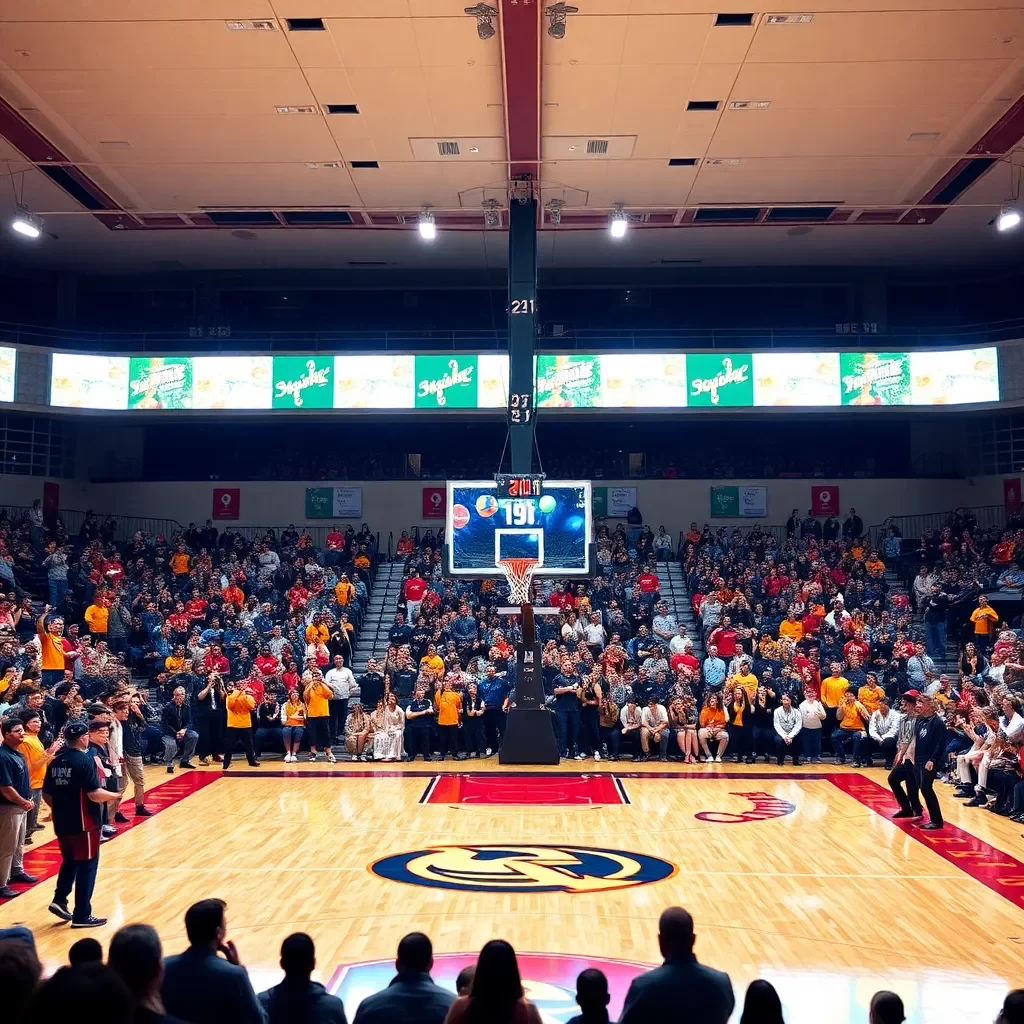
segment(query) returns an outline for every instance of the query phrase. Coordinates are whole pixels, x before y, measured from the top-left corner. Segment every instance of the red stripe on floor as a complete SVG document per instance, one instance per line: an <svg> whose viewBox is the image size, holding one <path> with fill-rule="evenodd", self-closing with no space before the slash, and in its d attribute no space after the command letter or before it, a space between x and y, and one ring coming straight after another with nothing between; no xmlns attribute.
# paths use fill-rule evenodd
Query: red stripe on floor
<svg viewBox="0 0 1024 1024"><path fill-rule="evenodd" d="M490 775L462 775L446 774L439 776L423 802L431 804L524 805L620 805L627 802L624 790L613 775L583 775L571 777L536 775L509 777Z"/></svg>

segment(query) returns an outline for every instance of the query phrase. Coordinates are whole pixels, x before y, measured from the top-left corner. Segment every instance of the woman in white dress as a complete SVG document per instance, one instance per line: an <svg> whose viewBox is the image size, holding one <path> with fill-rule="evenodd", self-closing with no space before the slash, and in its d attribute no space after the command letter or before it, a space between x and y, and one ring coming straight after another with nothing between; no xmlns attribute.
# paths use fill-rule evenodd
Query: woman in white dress
<svg viewBox="0 0 1024 1024"><path fill-rule="evenodd" d="M405 714L397 704L397 696L393 693L389 693L384 707L374 715L375 725L373 744L374 760L397 761L401 759L403 751L403 739L405 720Z"/></svg>

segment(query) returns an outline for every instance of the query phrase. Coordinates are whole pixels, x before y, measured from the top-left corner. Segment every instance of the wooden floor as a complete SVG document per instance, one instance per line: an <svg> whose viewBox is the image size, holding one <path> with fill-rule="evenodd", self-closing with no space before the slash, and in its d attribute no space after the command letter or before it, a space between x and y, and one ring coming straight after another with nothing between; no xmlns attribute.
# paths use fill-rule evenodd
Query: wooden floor
<svg viewBox="0 0 1024 1024"><path fill-rule="evenodd" d="M1022 828L984 811L961 808L944 786L940 795L953 829L924 838L884 818L875 791L884 771L857 773L821 766L796 770L763 766L590 763L578 768L617 775L630 804L563 805L420 804L431 779L442 771L483 775L505 771L493 759L436 765L282 764L278 759L216 779L103 845L94 910L111 921L93 934L103 941L124 923L146 920L159 928L168 953L184 946L183 911L195 899L215 895L227 900L229 931L259 988L276 982L279 941L292 930L306 930L316 939L320 979L327 982L341 964L392 958L398 939L411 929L428 932L438 953L473 953L490 937L506 937L518 950L657 963L656 920L664 907L679 903L696 919L698 958L731 973L738 997L756 976L774 980L787 1007L787 1022L862 1022L871 992L884 986L903 993L913 1024L970 1024L993 1021L1005 990L1024 984L1024 877ZM651 884L586 892L464 892L392 881L367 870L379 859L434 847L474 845L589 847L654 857L676 866L674 875ZM43 882L0 908L0 926L26 922L35 931L41 957L55 966L82 932L72 932L47 913L53 882ZM168 775L151 767L146 776L154 785L219 774L216 768ZM958 854L964 835L981 839L982 852ZM34 855L52 837L38 832ZM545 769L521 769L525 783Z"/></svg>

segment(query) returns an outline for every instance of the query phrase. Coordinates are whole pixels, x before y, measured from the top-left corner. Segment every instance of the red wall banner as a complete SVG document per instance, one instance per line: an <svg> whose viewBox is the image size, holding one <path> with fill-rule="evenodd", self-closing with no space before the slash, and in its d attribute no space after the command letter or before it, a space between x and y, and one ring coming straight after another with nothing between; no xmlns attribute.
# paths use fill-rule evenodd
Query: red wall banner
<svg viewBox="0 0 1024 1024"><path fill-rule="evenodd" d="M831 485L813 485L811 496L811 508L813 515L818 516L839 515L839 488Z"/></svg>
<svg viewBox="0 0 1024 1024"><path fill-rule="evenodd" d="M1015 514L1020 512L1022 507L1021 496L1021 478L1003 479L1004 505L1006 514L1009 515Z"/></svg>
<svg viewBox="0 0 1024 1024"><path fill-rule="evenodd" d="M422 519L439 519L444 518L445 512L446 487L424 486L422 492Z"/></svg>
<svg viewBox="0 0 1024 1024"><path fill-rule="evenodd" d="M212 520L238 520L240 513L240 488L214 488L213 496Z"/></svg>

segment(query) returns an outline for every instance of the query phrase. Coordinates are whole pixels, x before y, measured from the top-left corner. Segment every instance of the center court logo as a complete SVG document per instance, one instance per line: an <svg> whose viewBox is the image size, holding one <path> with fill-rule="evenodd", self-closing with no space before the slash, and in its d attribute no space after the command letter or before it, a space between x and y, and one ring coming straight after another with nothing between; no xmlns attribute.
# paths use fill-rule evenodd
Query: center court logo
<svg viewBox="0 0 1024 1024"><path fill-rule="evenodd" d="M494 844L465 846L441 846L382 858L368 867L371 872L386 879L422 886L469 892L536 893L556 892L583 894L638 886L666 880L677 872L675 865L655 857L600 848Z"/></svg>

